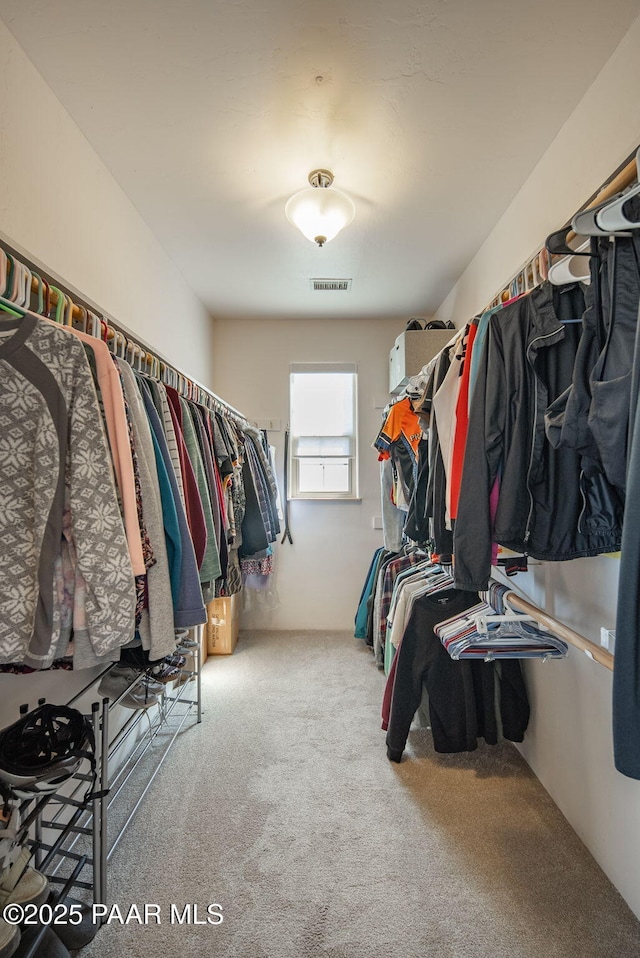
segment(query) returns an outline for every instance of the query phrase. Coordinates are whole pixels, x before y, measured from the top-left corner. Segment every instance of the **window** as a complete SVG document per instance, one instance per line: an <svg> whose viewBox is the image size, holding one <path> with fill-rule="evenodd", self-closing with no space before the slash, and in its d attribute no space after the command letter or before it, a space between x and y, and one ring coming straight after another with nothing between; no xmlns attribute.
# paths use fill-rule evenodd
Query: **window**
<svg viewBox="0 0 640 958"><path fill-rule="evenodd" d="M290 368L290 498L357 498L357 470L356 413L357 373L355 364L324 363L320 364L292 364Z"/></svg>

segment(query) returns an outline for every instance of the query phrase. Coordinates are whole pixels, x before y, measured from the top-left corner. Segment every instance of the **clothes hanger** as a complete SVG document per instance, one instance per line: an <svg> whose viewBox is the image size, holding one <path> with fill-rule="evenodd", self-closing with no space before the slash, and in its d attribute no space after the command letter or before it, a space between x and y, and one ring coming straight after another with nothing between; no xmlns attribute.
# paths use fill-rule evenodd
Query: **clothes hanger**
<svg viewBox="0 0 640 958"><path fill-rule="evenodd" d="M24 292L21 305L28 308L30 306L31 298L31 294L33 283L33 275L31 271L27 266L23 264L24 278Z"/></svg>
<svg viewBox="0 0 640 958"><path fill-rule="evenodd" d="M640 194L640 147L636 154L636 161L638 182L617 197L607 202L596 214L596 222L600 228L609 233L615 233L640 228L640 219L628 216L632 209L627 205L629 201Z"/></svg>
<svg viewBox="0 0 640 958"><path fill-rule="evenodd" d="M548 280L551 284L559 286L577 282L581 282L587 285L590 284L591 278L589 259L591 253L586 251L591 245L591 239L586 239L575 251L550 266L548 273Z"/></svg>
<svg viewBox="0 0 640 958"><path fill-rule="evenodd" d="M31 289L31 273L26 266L19 261L15 259L14 288L14 295L11 297L15 302L18 307L25 307L29 304Z"/></svg>
<svg viewBox="0 0 640 958"><path fill-rule="evenodd" d="M10 299L15 302L17 294L16 281L16 274L18 269L16 262L11 254L7 254L8 260L8 275L6 291L6 296Z"/></svg>
<svg viewBox="0 0 640 958"><path fill-rule="evenodd" d="M545 250L550 254L554 256L580 256L589 257L591 252L585 252L584 247L584 238L590 235L586 232L575 230L572 225L566 225L548 235L545 241ZM568 239L568 235L572 232L576 234L573 238L573 245L571 245Z"/></svg>
<svg viewBox="0 0 640 958"><path fill-rule="evenodd" d="M634 197L640 194L640 148L636 154L636 162L638 182L625 192L619 193L590 208L577 213L572 220L572 227L575 232L583 235L596 236L607 236L640 227L639 221L628 218L624 209L625 204Z"/></svg>
<svg viewBox="0 0 640 958"><path fill-rule="evenodd" d="M452 659L483 659L487 661L504 658L530 658L564 657L567 653L566 643L540 627L534 617L521 615L510 608L504 594L496 596L495 591L489 590L493 593L492 604L497 597L497 605L505 611L500 614L494 614L493 607L485 598L476 606L461 615L440 623L434 628Z"/></svg>
<svg viewBox="0 0 640 958"><path fill-rule="evenodd" d="M0 310L4 315L0 318L4 320L20 318L24 318L28 311L18 307L11 301L2 296L0 299Z"/></svg>
<svg viewBox="0 0 640 958"><path fill-rule="evenodd" d="M589 284L591 279L589 264L589 259L596 252L591 249L590 239L586 238L584 233L572 237L573 246L568 239L568 235L572 230L572 226L565 226L558 230L553 232L545 240L545 251L552 256L562 256L560 260L547 267L547 280L554 285L559 286L579 282Z"/></svg>
<svg viewBox="0 0 640 958"><path fill-rule="evenodd" d="M610 235L609 231L603 229L597 222L597 216L598 212L607 206L610 200L606 200L596 206L578 213L574 215L571 223L571 227L575 232L585 236L606 236Z"/></svg>
<svg viewBox="0 0 640 958"><path fill-rule="evenodd" d="M77 304L77 307L80 312L80 315L77 319L72 316L72 327L82 332L87 332L88 310L83 305Z"/></svg>
<svg viewBox="0 0 640 958"><path fill-rule="evenodd" d="M482 613L474 617L479 634L494 639L516 637L534 640L547 640L556 638L552 633L540 626L534 616L526 615L519 613L510 606L505 594L502 599L503 611L499 614L486 614ZM534 623L534 627L528 623Z"/></svg>
<svg viewBox="0 0 640 958"><path fill-rule="evenodd" d="M75 307L75 304L70 296L65 295L65 308L64 325L71 327L73 327L73 315Z"/></svg>
<svg viewBox="0 0 640 958"><path fill-rule="evenodd" d="M63 325L70 325L66 319L66 314L68 307L69 297L59 289L52 285L50 288L51 292L55 293L57 297L57 301L55 305L55 316L53 317L58 324Z"/></svg>
<svg viewBox="0 0 640 958"><path fill-rule="evenodd" d="M4 275L4 283L1 288L4 294L0 298L0 309L12 318L23 318L30 311L24 306L30 299L31 273L16 259L3 251L2 271ZM27 293L27 282L29 286Z"/></svg>
<svg viewBox="0 0 640 958"><path fill-rule="evenodd" d="M40 316L43 314L45 306L45 282L41 276L37 272L32 272L32 278L37 282L37 312ZM31 296L29 300L30 302Z"/></svg>
<svg viewBox="0 0 640 958"><path fill-rule="evenodd" d="M42 282L44 289L44 299L43 310L42 314L45 318L49 316L51 312L51 292L50 285L46 279L42 278Z"/></svg>
<svg viewBox="0 0 640 958"><path fill-rule="evenodd" d="M88 330L89 334L99 339L101 338L101 322L99 316L90 310L88 310Z"/></svg>

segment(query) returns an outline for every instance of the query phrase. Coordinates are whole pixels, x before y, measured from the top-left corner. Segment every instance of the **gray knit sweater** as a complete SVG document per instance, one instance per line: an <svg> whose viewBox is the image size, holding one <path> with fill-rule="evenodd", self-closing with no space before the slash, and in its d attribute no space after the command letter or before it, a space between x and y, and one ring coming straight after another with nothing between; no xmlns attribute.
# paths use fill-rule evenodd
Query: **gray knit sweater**
<svg viewBox="0 0 640 958"><path fill-rule="evenodd" d="M92 655L99 659L109 657L134 635L135 589L130 559L112 476L112 469L92 377L81 342L50 323L29 316L9 322L0 321L0 663L23 663L35 668L47 668L60 651L61 621L72 603L74 632L90 643ZM61 577L63 532L71 542L71 551L65 545L65 566L73 556L71 575ZM63 531L65 505L69 510Z"/></svg>

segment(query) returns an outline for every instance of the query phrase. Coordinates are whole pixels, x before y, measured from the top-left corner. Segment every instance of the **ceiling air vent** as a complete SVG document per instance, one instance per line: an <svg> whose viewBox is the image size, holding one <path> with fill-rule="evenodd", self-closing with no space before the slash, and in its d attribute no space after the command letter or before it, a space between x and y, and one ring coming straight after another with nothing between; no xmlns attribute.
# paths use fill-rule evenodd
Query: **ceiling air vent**
<svg viewBox="0 0 640 958"><path fill-rule="evenodd" d="M351 288L352 279L340 279L316 278L310 280L311 288L314 291L349 291Z"/></svg>

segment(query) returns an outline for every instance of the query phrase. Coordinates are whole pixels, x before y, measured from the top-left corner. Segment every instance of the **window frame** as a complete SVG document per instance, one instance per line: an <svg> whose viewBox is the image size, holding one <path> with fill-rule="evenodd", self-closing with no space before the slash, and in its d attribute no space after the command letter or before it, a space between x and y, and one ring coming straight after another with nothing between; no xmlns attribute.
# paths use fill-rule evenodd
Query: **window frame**
<svg viewBox="0 0 640 958"><path fill-rule="evenodd" d="M358 487L359 475L358 436L358 368L356 363L321 362L323 363L290 363L289 370L289 447L288 463L289 483L288 496L289 500L304 501L314 500L325 501L351 501L359 499ZM292 375L297 374L335 374L338 373L352 375L353 389L353 432L349 435L352 448L351 454L299 456L294 453L297 438L304 438L306 434L294 434L292 430ZM305 458L317 460L348 460L348 490L343 492L331 490L325 491L300 492L299 462Z"/></svg>

